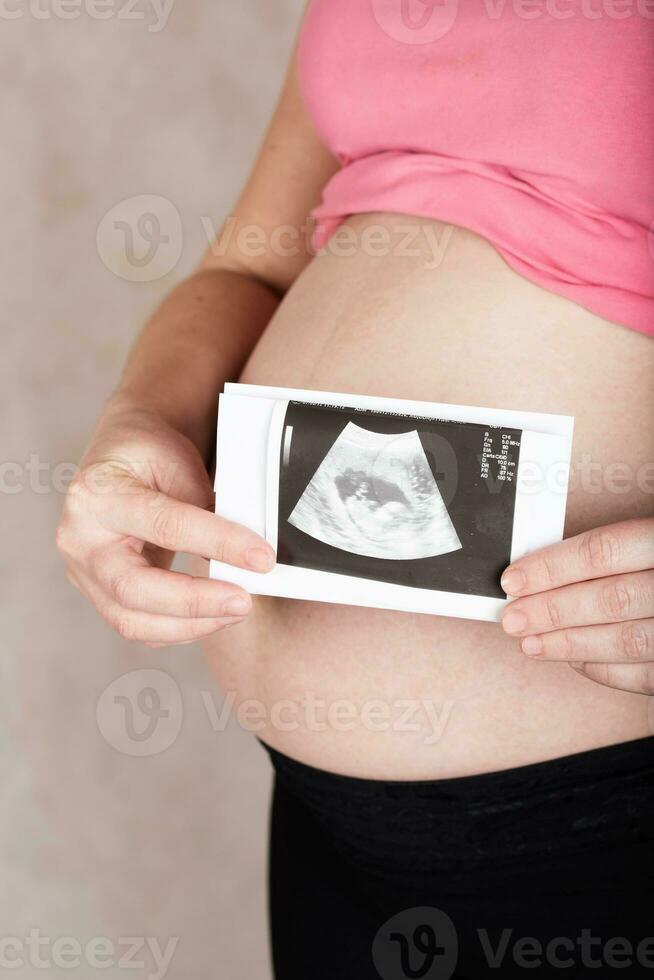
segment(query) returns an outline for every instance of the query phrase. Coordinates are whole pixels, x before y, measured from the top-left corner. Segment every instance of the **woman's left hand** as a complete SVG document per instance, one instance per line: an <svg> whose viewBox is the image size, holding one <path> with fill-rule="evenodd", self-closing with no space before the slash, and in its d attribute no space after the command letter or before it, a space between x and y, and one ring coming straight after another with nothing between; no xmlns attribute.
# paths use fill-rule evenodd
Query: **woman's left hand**
<svg viewBox="0 0 654 980"><path fill-rule="evenodd" d="M654 517L626 521L594 529L528 555L509 566L502 575L502 587L513 600L506 608L502 621L505 632L522 638L521 646L525 654L539 660L566 661L581 674L601 684L626 691L654 695Z"/></svg>

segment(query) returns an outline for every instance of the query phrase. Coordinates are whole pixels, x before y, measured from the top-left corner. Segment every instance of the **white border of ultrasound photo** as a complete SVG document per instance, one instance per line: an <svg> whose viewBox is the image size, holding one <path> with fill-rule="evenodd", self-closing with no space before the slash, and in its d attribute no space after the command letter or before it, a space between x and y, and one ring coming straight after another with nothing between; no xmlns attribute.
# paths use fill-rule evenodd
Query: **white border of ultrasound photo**
<svg viewBox="0 0 654 980"><path fill-rule="evenodd" d="M512 560L562 538L573 422L571 417L337 393L234 384L227 384L220 400L217 443L216 494L216 513L254 528L276 548L277 536L278 479L268 480L268 473L278 473L280 443L288 400L509 427L523 429L518 474L511 556ZM269 574L263 576L212 561L210 576L239 584L252 593L494 621L500 618L506 599L422 589L312 569L279 565Z"/></svg>

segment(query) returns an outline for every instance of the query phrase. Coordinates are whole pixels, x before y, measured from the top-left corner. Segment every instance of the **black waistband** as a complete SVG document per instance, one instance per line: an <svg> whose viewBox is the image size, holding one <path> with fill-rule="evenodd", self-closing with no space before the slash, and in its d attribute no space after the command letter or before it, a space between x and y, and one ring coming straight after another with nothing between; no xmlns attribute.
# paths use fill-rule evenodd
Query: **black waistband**
<svg viewBox="0 0 654 980"><path fill-rule="evenodd" d="M543 793L559 792L568 788L578 788L599 783L608 789L613 781L620 782L626 778L654 773L654 736L634 740L514 768L461 777L429 780L379 780L340 775L313 767L290 758L262 742L271 759L276 772L281 776L309 787L321 788L338 795L359 796L371 798L379 795L400 797L404 794L408 798L415 792L461 805L489 804L516 795L523 797Z"/></svg>
<svg viewBox="0 0 654 980"><path fill-rule="evenodd" d="M464 777L419 781L383 781L344 776L320 770L291 759L265 745L275 769L277 786L304 807L308 819L314 820L343 848L387 869L389 853L395 853L405 868L423 866L425 861L445 867L465 852L472 862L528 860L529 856L563 856L572 850L597 847L605 851L612 841L624 843L654 840L654 736L511 769Z"/></svg>

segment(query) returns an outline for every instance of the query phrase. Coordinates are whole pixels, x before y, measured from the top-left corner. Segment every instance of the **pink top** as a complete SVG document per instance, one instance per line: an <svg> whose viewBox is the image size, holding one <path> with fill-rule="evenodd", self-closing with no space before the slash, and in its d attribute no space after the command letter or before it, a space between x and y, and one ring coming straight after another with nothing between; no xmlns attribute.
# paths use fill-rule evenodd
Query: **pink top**
<svg viewBox="0 0 654 980"><path fill-rule="evenodd" d="M467 227L492 242L513 269L547 289L561 294L607 319L653 335L654 331L654 3L650 0L313 0L305 20L299 50L302 92L319 134L344 166L325 187L314 241L319 248L348 214L385 211L430 217Z"/></svg>

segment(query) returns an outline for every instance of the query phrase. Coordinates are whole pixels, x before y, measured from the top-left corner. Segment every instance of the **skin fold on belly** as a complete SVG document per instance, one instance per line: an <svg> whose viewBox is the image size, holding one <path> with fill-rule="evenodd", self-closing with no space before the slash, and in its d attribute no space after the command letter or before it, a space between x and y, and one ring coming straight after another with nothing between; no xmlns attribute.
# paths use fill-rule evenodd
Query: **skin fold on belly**
<svg viewBox="0 0 654 980"><path fill-rule="evenodd" d="M565 536L610 522L651 513L654 485L653 452L648 434L653 408L654 346L649 338L604 320L516 275L489 243L465 229L401 215L361 215L348 220L330 249L315 258L287 294L243 371L244 382L569 414L576 420ZM602 687L575 673L566 663L535 663L495 624L256 596L250 618L205 642L205 651L222 692L231 697L239 722L285 754L324 769L367 778L410 779L449 777L507 768L653 733L654 715L646 697Z"/></svg>

